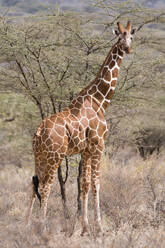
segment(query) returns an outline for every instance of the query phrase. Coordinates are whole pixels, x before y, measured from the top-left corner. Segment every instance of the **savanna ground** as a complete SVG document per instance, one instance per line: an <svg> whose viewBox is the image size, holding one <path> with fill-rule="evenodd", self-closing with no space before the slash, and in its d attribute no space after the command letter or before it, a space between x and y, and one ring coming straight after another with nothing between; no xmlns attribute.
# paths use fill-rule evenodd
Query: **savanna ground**
<svg viewBox="0 0 165 248"><path fill-rule="evenodd" d="M114 164L104 157L102 163L101 190L101 204L102 222L104 230L104 236L97 237L94 230L93 219L92 196L90 197L89 206L89 217L91 232L90 236L81 237L81 223L76 214L77 208L77 204L76 200L77 196L76 171L77 169L74 165L71 169L71 176L67 183L67 203L69 214L69 219L64 219L63 209L59 192L58 180L55 181L49 200L46 229L41 235L38 222L39 204L36 200L31 225L27 228L25 225L25 214L27 209L29 192L28 192L29 186L33 172L33 168L32 164L27 164L22 167L17 167L12 164L6 165L0 173L0 186L1 190L0 201L0 247L4 248L23 247L29 248L31 247L50 248L71 247L75 248L96 247L114 248L143 247L148 247L152 248L165 246L165 179L164 156L157 158L154 154L151 158L145 161L138 156L133 156L127 164Z"/></svg>

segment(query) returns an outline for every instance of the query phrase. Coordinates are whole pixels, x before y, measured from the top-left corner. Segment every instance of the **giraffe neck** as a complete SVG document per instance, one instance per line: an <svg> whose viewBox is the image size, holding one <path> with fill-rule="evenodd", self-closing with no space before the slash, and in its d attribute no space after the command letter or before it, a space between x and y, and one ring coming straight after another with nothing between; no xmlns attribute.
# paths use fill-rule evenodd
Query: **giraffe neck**
<svg viewBox="0 0 165 248"><path fill-rule="evenodd" d="M109 104L113 95L116 86L117 78L121 63L123 58L124 52L121 46L117 42L111 49L106 58L99 71L95 80L91 82L91 84L86 87L78 94L77 98L73 100L69 107L70 109L75 108L75 105L77 101L81 104L82 103L82 99L84 99L83 101L87 103L83 105L86 105L91 106L91 104L86 102L93 100L92 101L92 108L97 112L101 110L101 111L105 112L105 110Z"/></svg>
<svg viewBox="0 0 165 248"><path fill-rule="evenodd" d="M113 95L116 85L118 74L123 57L124 53L121 46L120 47L118 43L116 43L112 48L109 53L104 62L95 80L88 91L91 95L90 90L94 89L93 90L92 96L95 98L99 105L101 110L101 108L105 110L109 104Z"/></svg>

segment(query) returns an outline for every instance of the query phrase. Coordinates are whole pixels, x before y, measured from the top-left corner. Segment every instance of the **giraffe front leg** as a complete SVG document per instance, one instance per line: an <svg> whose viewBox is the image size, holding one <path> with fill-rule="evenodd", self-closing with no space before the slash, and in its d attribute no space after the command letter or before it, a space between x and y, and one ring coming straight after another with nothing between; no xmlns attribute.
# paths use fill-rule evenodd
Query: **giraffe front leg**
<svg viewBox="0 0 165 248"><path fill-rule="evenodd" d="M88 213L88 197L90 188L90 184L91 166L91 161L89 157L85 156L85 153L82 158L83 163L82 172L82 205L82 231L81 235L83 236L85 233L89 233Z"/></svg>
<svg viewBox="0 0 165 248"><path fill-rule="evenodd" d="M92 190L94 201L94 218L96 225L96 230L99 234L99 232L103 233L103 231L101 223L100 205L99 195L100 189L100 166L101 154L99 154L94 156L93 156L91 164L91 174Z"/></svg>
<svg viewBox="0 0 165 248"><path fill-rule="evenodd" d="M62 161L62 158L61 158L57 160L53 159L52 158L51 163L47 163L46 165L46 169L44 175L43 177L43 175L39 177L39 192L41 196L41 204L40 217L39 217L41 225L41 231L44 230L45 226L46 216L48 201L52 184L53 184L54 178L58 168L60 165Z"/></svg>

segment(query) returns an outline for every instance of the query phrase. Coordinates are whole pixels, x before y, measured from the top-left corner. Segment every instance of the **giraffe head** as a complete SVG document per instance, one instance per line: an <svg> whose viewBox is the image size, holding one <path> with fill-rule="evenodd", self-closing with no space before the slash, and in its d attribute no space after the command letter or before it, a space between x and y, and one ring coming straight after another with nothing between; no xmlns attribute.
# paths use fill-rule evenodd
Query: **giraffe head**
<svg viewBox="0 0 165 248"><path fill-rule="evenodd" d="M132 29L131 24L130 20L129 22L128 20L127 25L125 28L120 22L117 23L118 27L118 30L115 30L115 33L118 37L118 44L121 45L122 49L123 50L127 53L130 53L130 49L132 40L133 38L133 34L135 33L135 29Z"/></svg>

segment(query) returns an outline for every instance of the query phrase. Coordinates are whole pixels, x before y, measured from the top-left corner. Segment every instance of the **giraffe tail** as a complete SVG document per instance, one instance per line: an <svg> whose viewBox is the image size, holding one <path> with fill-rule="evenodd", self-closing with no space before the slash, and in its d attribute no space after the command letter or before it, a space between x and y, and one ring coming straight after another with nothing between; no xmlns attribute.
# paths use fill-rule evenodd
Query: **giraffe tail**
<svg viewBox="0 0 165 248"><path fill-rule="evenodd" d="M37 174L36 176L33 176L32 179L34 192L38 198L40 202L40 208L41 206L41 196L38 191L39 181Z"/></svg>

